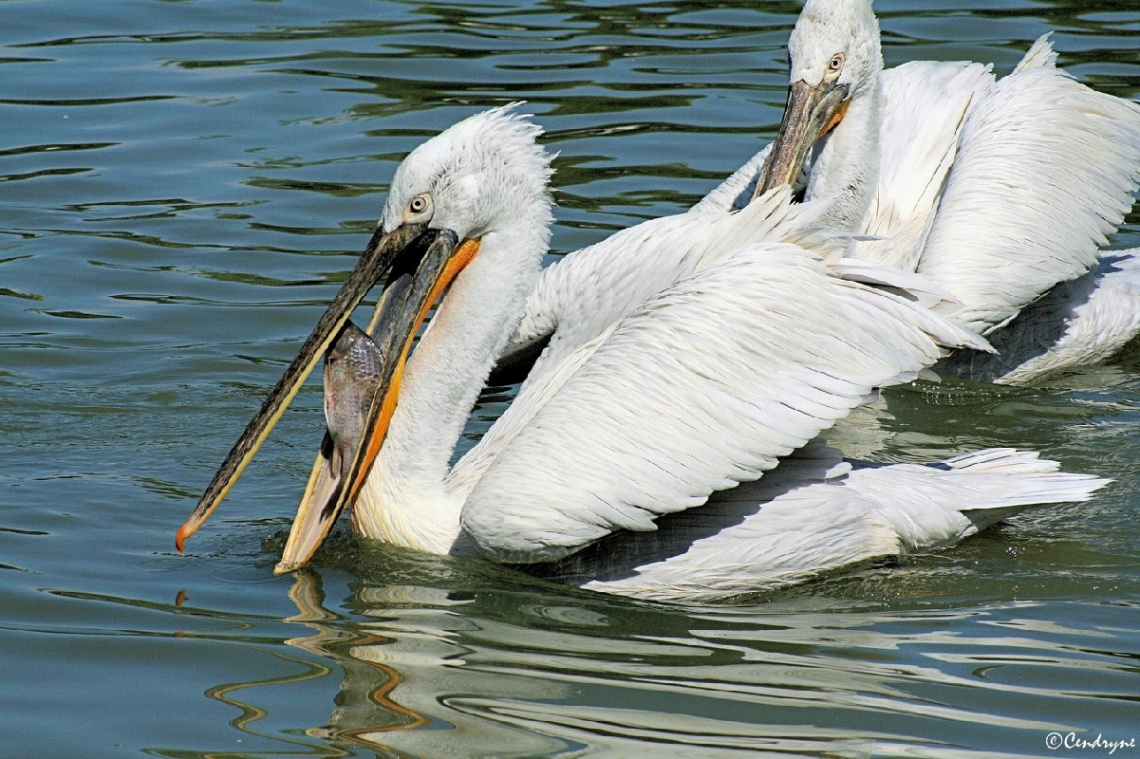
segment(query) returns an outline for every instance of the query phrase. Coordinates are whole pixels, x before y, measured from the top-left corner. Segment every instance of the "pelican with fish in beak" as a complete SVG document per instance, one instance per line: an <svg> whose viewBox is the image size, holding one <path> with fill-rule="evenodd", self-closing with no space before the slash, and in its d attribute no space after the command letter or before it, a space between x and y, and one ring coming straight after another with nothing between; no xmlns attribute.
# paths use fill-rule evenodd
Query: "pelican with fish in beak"
<svg viewBox="0 0 1140 759"><path fill-rule="evenodd" d="M327 355L329 443L322 446L277 569L280 574L305 566L344 509L351 507L352 530L362 537L438 554L477 554L502 563L545 567L544 574L595 589L650 598L692 600L769 587L877 556L948 544L1031 505L1085 500L1106 481L1068 473L1031 453L991 449L933 467L900 465L853 471L811 442L875 389L911 379L951 347L985 348L985 341L926 308L936 298L896 271L842 258L829 238L738 245L724 259L661 291L558 363L536 367L509 408L473 448L451 466L454 449L495 360L517 325L549 244L552 210L547 185L552 171L536 125L509 107L466 118L411 152L396 172L379 226L343 287L231 451L176 539L179 549L217 508L308 374ZM352 311L379 280L385 281L370 337L350 325ZM790 209L790 193L783 187L733 216Z"/></svg>

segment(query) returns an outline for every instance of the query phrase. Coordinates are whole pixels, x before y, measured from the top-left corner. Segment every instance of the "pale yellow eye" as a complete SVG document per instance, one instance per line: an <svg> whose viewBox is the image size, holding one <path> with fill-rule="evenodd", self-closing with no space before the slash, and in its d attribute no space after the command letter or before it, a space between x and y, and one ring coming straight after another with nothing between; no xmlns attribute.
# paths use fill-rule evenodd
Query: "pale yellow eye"
<svg viewBox="0 0 1140 759"><path fill-rule="evenodd" d="M834 55L829 64L829 72L833 74L838 74L842 69L845 61L845 57L842 53Z"/></svg>
<svg viewBox="0 0 1140 759"><path fill-rule="evenodd" d="M406 220L412 220L419 221L431 216L433 208L431 194L423 193L415 196L408 202L404 216Z"/></svg>

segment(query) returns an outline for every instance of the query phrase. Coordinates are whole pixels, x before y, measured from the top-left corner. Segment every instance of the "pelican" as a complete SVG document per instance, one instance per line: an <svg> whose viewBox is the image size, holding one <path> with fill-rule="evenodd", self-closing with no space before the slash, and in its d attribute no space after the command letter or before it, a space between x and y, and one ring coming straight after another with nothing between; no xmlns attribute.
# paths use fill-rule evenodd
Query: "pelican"
<svg viewBox="0 0 1140 759"><path fill-rule="evenodd" d="M450 467L456 443L498 354L518 324L550 236L549 155L535 142L541 129L508 107L470 116L409 153L394 177L378 228L353 272L226 460L177 537L179 549L218 505L322 353L334 348L329 361L342 362L362 335L347 327L353 308L386 270L388 283L377 307L375 347L362 353L376 388L362 424L329 420L340 438L361 426L358 444L334 446L353 458L347 466L333 466L336 455L319 455L276 572L290 572L307 562L344 508L352 505L352 530L365 537L438 554L476 553L509 564L544 565L544 573L599 589L651 598L703 598L788 582L866 558L949 543L1030 505L1085 500L1106 481L1067 472L1031 453L995 449L945 463L944 470L898 464L860 475L809 442L878 387L910 379L951 347L985 348L984 340L930 311L902 272L838 257L827 239L738 245L728 256L652 296L560 362L529 378L514 402L477 445ZM439 303L413 351L413 340L437 299ZM786 188L765 201L790 206ZM667 540L637 540L659 528ZM333 363L327 375L351 376Z"/></svg>
<svg viewBox="0 0 1140 759"><path fill-rule="evenodd" d="M990 67L975 63L912 62L884 72L878 23L869 0L807 0L790 40L791 81L786 111L776 140L689 212L665 222L705 235L703 220L729 212L750 194L757 199L776 186L802 184L805 199L829 204L816 223L861 237L852 243L852 256L921 274L950 294L956 304L943 307L954 321L989 337L998 354L969 351L940 364L940 369L1000 383L1024 383L1052 373L1110 358L1140 331L1140 248L1097 255L1131 208L1140 173L1140 105L1091 90L1058 69L1047 35L1036 42L1012 74L996 81ZM636 280L654 288L674 270L672 258L636 238L656 232L642 225L566 257L547 269L531 298L519 331L506 350L507 364L542 345L596 333L592 311L595 301L612 302L605 288Z"/></svg>

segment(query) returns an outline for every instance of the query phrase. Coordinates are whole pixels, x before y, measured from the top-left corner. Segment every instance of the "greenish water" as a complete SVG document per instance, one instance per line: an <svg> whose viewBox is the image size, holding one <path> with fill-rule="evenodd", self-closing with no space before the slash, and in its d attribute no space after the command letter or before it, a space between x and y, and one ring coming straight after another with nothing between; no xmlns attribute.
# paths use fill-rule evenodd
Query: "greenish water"
<svg viewBox="0 0 1140 759"><path fill-rule="evenodd" d="M317 317L368 237L398 159L427 136L484 106L526 99L558 157L556 252L572 250L638 221L684 209L772 137L783 105L785 45L799 2L621 4L611 1L430 4L356 0L337 2L0 0L0 725L3 756L500 756L711 757L755 754L1108 756L1108 748L1049 747L1051 731L1089 741L1140 740L1140 354L1029 391L951 384L935 392L891 391L873 416L838 433L853 452L878 461L925 461L989 445L1024 447L1118 481L1092 503L1037 511L946 552L854 571L732 607L681 608L638 603L554 587L484 564L354 544L341 534L306 576L275 578L270 573L321 433L320 386L310 383L221 511L179 557L172 537L238 433ZM1005 73L1036 36L1053 29L1063 65L1083 81L1122 97L1140 98L1140 12L1131 1L879 0L888 66L912 59L989 60ZM484 430L506 401L492 396L477 410L470 434ZM1134 211L1115 247L1140 246L1140 216ZM1140 756L1140 748L1120 746L1114 756Z"/></svg>

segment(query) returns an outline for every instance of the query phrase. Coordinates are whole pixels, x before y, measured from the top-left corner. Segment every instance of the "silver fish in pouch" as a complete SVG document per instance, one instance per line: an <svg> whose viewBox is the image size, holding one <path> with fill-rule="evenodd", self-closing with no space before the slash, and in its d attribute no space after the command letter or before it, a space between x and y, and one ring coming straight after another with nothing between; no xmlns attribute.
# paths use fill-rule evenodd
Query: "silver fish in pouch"
<svg viewBox="0 0 1140 759"><path fill-rule="evenodd" d="M384 358L383 352L368 334L349 321L326 353L324 372L324 405L326 421L333 447L330 463L332 471L342 480L346 475L362 436L370 405L380 374Z"/></svg>

